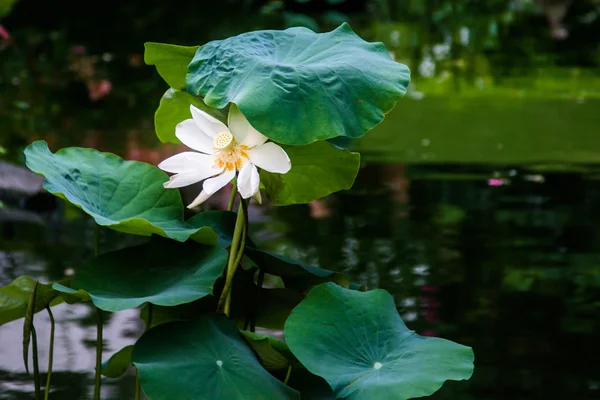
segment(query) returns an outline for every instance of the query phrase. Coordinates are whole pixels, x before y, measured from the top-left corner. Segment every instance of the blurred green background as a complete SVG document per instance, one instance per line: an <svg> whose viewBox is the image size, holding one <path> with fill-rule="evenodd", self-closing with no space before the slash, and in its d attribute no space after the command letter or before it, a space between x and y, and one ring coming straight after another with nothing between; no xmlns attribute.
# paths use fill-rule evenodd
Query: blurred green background
<svg viewBox="0 0 600 400"><path fill-rule="evenodd" d="M162 1L46 2L30 0L0 0L0 286L25 273L48 281L70 274L91 254L92 222L77 210L42 192L40 179L24 170L22 149L33 140L46 139L53 151L66 146L92 147L155 164L172 154L177 146L160 144L153 132L153 114L166 87L154 69L143 64L143 43L149 41L194 45L252 30L305 26L317 31L329 31L346 20L363 39L384 42L394 58L410 66L413 78L407 94L381 124L360 140L337 143L363 153L363 166L353 189L307 205L276 208L265 206L251 208L251 229L263 247L322 267L344 271L369 288L381 287L391 291L408 326L420 333L444 337L474 347L477 371L469 382L449 382L432 399L600 399L600 183L600 0L412 0ZM57 347L53 399L85 399L91 396L95 333L92 310L80 305L57 309ZM20 357L20 322L0 326L0 399L30 399L32 390ZM142 329L135 312L107 316L106 356L138 338ZM120 380L106 380L103 399L132 399L132 374ZM103 230L104 249L127 246L140 240ZM227 198L216 198L208 207L220 208ZM48 335L39 317L38 336Z"/></svg>

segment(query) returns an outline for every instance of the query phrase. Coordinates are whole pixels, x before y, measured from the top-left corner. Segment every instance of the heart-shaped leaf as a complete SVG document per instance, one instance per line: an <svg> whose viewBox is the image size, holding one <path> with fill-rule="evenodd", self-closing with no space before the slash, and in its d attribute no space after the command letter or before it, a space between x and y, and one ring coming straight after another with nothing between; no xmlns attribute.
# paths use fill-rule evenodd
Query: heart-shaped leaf
<svg viewBox="0 0 600 400"><path fill-rule="evenodd" d="M101 371L102 375L112 378L117 378L123 375L131 365L131 355L133 351L134 345L128 345L123 348L114 354L106 361L102 363L102 369Z"/></svg>
<svg viewBox="0 0 600 400"><path fill-rule="evenodd" d="M337 147L327 142L322 141L303 146L282 146L291 160L291 170L285 174L278 174L270 173L264 170L260 170L260 178L265 187L267 196L272 203L278 206L307 203L335 192L348 189L352 187L360 166L360 155Z"/></svg>
<svg viewBox="0 0 600 400"><path fill-rule="evenodd" d="M410 77L408 67L394 62L383 44L366 42L356 35L346 23L329 33L316 33L306 28L296 27L281 31L271 30L250 32L222 40L213 41L200 47L189 66L186 80L188 92L203 97L206 105L221 109L234 102L255 128L274 141L285 144L302 145L338 136L360 137L384 119L384 114L392 109L398 99L405 93Z"/></svg>
<svg viewBox="0 0 600 400"><path fill-rule="evenodd" d="M156 134L163 143L167 142L180 143L175 134L176 125L185 120L191 118L190 104L204 111L223 122L227 121L225 115L219 110L206 106L202 100L186 92L170 88L165 93L161 99L154 118Z"/></svg>
<svg viewBox="0 0 600 400"><path fill-rule="evenodd" d="M205 315L199 321L183 322L176 322L160 325L146 332L136 344L132 357L133 362L139 370L142 387L147 396L154 400L199 400L226 399L230 400L257 399L299 399L299 393L269 374L261 365L233 322L220 315Z"/></svg>
<svg viewBox="0 0 600 400"><path fill-rule="evenodd" d="M161 77L172 87L178 89L184 89L186 84L185 79L188 65L194 56L199 46L181 46L151 42L147 42L145 45L144 60L147 65L155 65Z"/></svg>
<svg viewBox="0 0 600 400"><path fill-rule="evenodd" d="M95 219L96 223L122 232L147 236L156 234L184 242L190 237L199 242L209 244L216 244L217 238L212 229L205 227L198 228L188 225L183 219L183 205L179 192L163 188L163 183L168 181L168 176L159 169L148 164L132 161L125 161L112 153L103 153L92 149L73 147L60 150L54 154L49 151L45 141L36 141L25 149L26 163L31 170L45 177L44 188L54 195L66 199L80 208Z"/></svg>
<svg viewBox="0 0 600 400"><path fill-rule="evenodd" d="M95 306L106 311L118 311L136 307L146 302L163 306L173 306L191 302L211 294L214 283L222 273L228 256L227 251L215 246L206 246L190 243L178 243L162 239L139 246L131 247L103 254L95 258L78 270L76 277L71 281L71 290L83 289L88 292ZM56 290L63 290L57 286Z"/></svg>
<svg viewBox="0 0 600 400"><path fill-rule="evenodd" d="M291 351L309 371L324 378L331 386L337 398L352 399L394 399L403 400L427 396L437 391L446 380L466 380L472 376L474 355L471 348L438 338L423 337L408 329L398 314L392 296L384 290L362 292L345 289L332 283L324 283L312 289L302 303L292 312L285 325L285 337ZM312 323L317 315L319 323Z"/></svg>
<svg viewBox="0 0 600 400"><path fill-rule="evenodd" d="M35 287L37 281L28 276L20 276L7 286L0 287L0 325L26 316L28 305ZM36 313L44 309L49 306L54 306L64 302L59 292L52 288L52 284L46 284L38 283L32 311Z"/></svg>

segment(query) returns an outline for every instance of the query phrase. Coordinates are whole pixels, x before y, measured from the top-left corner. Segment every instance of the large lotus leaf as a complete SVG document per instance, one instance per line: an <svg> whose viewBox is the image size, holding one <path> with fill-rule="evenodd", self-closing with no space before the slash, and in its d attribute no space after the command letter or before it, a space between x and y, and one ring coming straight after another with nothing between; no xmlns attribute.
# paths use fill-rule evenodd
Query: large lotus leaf
<svg viewBox="0 0 600 400"><path fill-rule="evenodd" d="M178 190L163 189L163 184L169 177L159 169L148 164L132 161L125 161L112 153L103 153L93 149L73 147L60 150L54 154L50 152L45 141L36 141L25 149L26 163L31 170L45 177L44 188L56 196L67 199L93 217L98 224L122 232L147 236L156 234L185 242L191 235L194 240L208 244L215 244L217 240L216 234L208 227L192 227L183 220L183 204Z"/></svg>
<svg viewBox="0 0 600 400"><path fill-rule="evenodd" d="M211 294L214 283L222 273L229 254L224 249L214 246L207 246L191 243L179 243L162 239L150 243L103 254L95 258L79 269L76 276L71 283L71 290L83 289L89 294L93 303L99 308L106 311L118 311L136 307L146 302L162 306L173 306L191 302Z"/></svg>
<svg viewBox="0 0 600 400"><path fill-rule="evenodd" d="M252 248L246 250L249 258L267 273L274 275L279 276L283 279L286 288L296 290L303 292L311 287L321 283L331 281L348 288L351 284L347 276L340 273L324 269L309 265L272 253Z"/></svg>
<svg viewBox="0 0 600 400"><path fill-rule="evenodd" d="M28 308L29 301L36 285L36 280L28 276L20 276L7 286L0 287L0 325L26 316ZM52 284L44 284L38 283L33 310L34 314L44 309L48 306L58 305L64 301L58 292L52 288Z"/></svg>
<svg viewBox="0 0 600 400"><path fill-rule="evenodd" d="M163 143L167 142L180 143L175 134L176 125L185 120L191 118L190 104L204 111L223 122L227 121L225 116L221 111L209 107L200 99L186 92L170 88L165 93L161 99L154 118L156 134Z"/></svg>
<svg viewBox="0 0 600 400"><path fill-rule="evenodd" d="M392 109L398 99L405 93L410 77L408 67L394 62L383 44L366 42L356 35L346 23L329 33L315 33L307 28L297 27L281 31L271 30L250 32L223 40L214 41L200 47L189 66L186 79L188 92L203 97L206 104L215 108L223 108L231 102L236 104L254 127L276 142L293 145L305 145L315 141L339 136L360 137L383 120L384 114Z"/></svg>
<svg viewBox="0 0 600 400"><path fill-rule="evenodd" d="M265 187L267 196L273 204L281 206L285 205L307 203L335 192L349 189L353 184L360 166L360 155L337 147L327 142L320 141L306 146L283 146L291 161L291 170L285 174L270 173L264 170L260 170L260 178Z"/></svg>
<svg viewBox="0 0 600 400"><path fill-rule="evenodd" d="M262 367L251 349L241 336L233 322L220 315L204 315L199 321L174 322L158 326L144 333L135 346L132 357L133 362L139 370L142 387L146 395L153 400L201 400L226 399L230 400L243 399L299 399L299 393L272 376Z"/></svg>
<svg viewBox="0 0 600 400"><path fill-rule="evenodd" d="M146 42L145 45L144 60L147 65L154 65L163 79L172 87L176 89L184 89L186 85L185 79L188 65L194 56L199 46L182 46L150 42Z"/></svg>
<svg viewBox="0 0 600 400"><path fill-rule="evenodd" d="M302 303L292 312L285 325L285 337L291 351L309 371L324 378L330 384L337 398L352 399L392 399L403 400L427 396L437 391L446 380L466 380L472 376L474 356L472 349L443 339L423 337L408 329L398 314L392 296L384 290L361 292L342 288L332 283L324 283L312 289ZM319 323L312 323L317 315Z"/></svg>

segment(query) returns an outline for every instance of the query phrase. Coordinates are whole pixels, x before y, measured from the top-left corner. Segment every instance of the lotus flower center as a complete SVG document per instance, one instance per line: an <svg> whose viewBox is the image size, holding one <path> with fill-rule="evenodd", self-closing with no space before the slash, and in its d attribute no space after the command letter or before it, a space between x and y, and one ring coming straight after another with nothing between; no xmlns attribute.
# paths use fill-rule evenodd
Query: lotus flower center
<svg viewBox="0 0 600 400"><path fill-rule="evenodd" d="M220 132L214 139L213 146L216 151L214 155L215 159L215 165L217 168L224 169L228 171L239 170L245 163L248 159L248 146L244 145L238 145L236 140L230 132Z"/></svg>
<svg viewBox="0 0 600 400"><path fill-rule="evenodd" d="M221 132L214 137L213 142L213 147L217 150L223 150L229 148L233 146L235 141L233 136L230 132L224 131L225 132Z"/></svg>
<svg viewBox="0 0 600 400"><path fill-rule="evenodd" d="M379 370L382 366L383 365L379 362L375 362L373 366L374 369Z"/></svg>

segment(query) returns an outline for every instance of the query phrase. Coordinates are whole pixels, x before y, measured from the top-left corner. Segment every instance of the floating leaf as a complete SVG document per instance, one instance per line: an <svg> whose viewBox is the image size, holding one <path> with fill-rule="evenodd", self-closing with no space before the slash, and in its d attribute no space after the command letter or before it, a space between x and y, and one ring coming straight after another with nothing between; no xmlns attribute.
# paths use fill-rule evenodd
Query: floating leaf
<svg viewBox="0 0 600 400"><path fill-rule="evenodd" d="M326 33L315 33L307 28L297 27L281 31L271 30L250 32L222 40L213 41L200 47L189 66L186 79L188 92L202 97L208 106L221 109L234 102L255 128L276 142L293 145L303 145L337 136L360 137L383 120L384 114L392 109L398 99L405 93L410 77L408 67L393 61L383 43L367 43L356 35L345 22L333 31Z"/></svg>
<svg viewBox="0 0 600 400"><path fill-rule="evenodd" d="M133 362L139 370L142 387L147 396L154 400L190 399L199 400L226 399L231 400L242 399L299 399L299 393L284 384L271 375L262 367L250 348L244 340L233 322L220 315L205 315L200 320L191 322L176 322L160 325L144 333L135 346L132 357Z"/></svg>
<svg viewBox="0 0 600 400"><path fill-rule="evenodd" d="M123 375L131 365L131 355L135 346L129 345L123 348L114 354L106 361L102 365L102 375L112 378L117 378Z"/></svg>
<svg viewBox="0 0 600 400"><path fill-rule="evenodd" d="M268 335L245 331L240 331L246 340L258 356L265 369L270 370L279 370L287 368L292 363L296 361L285 342Z"/></svg>
<svg viewBox="0 0 600 400"><path fill-rule="evenodd" d="M228 256L227 251L215 246L206 246L190 243L180 243L163 240L157 240L150 243L103 254L93 259L80 269L71 283L71 289L82 289L88 292L95 306L106 311L118 311L136 307L146 302L163 306L173 306L191 302L211 294L214 283L222 273Z"/></svg>
<svg viewBox="0 0 600 400"><path fill-rule="evenodd" d="M209 228L205 227L198 228L192 227L183 221L183 205L179 191L164 189L162 184L168 180L168 176L157 168L145 163L124 160L113 154L100 152L93 149L73 147L60 150L53 155L44 141L36 141L25 149L26 163L31 170L45 177L44 188L54 195L66 199L82 209L95 219L96 223L122 232L147 236L156 234L185 242L191 235L194 240L208 244L215 244L217 240L216 234Z"/></svg>
<svg viewBox="0 0 600 400"><path fill-rule="evenodd" d="M353 184L360 166L360 155L337 147L327 142L321 141L305 146L283 146L291 161L292 168L287 174L278 174L270 173L264 170L260 170L260 178L265 187L267 196L272 203L279 206L295 204L307 203L335 192L349 189Z"/></svg>
<svg viewBox="0 0 600 400"><path fill-rule="evenodd" d="M26 316L29 302L37 281L28 276L20 276L7 286L0 287L0 325ZM53 290L52 284L44 284L38 283L35 299L34 313L44 310L48 306L54 306L63 302L59 292Z"/></svg>
<svg viewBox="0 0 600 400"><path fill-rule="evenodd" d="M285 337L291 351L309 371L324 378L331 386L337 398L352 399L395 399L402 400L428 396L437 391L446 380L466 380L472 376L474 355L471 348L438 338L423 337L408 329L398 314L392 296L383 290L361 292L345 289L332 283L324 283L312 289L302 303L292 313L285 324ZM317 317L319 323L312 323Z"/></svg>
<svg viewBox="0 0 600 400"><path fill-rule="evenodd" d="M147 65L155 65L161 77L172 87L178 89L184 89L186 84L185 79L188 65L191 61L199 46L181 46L151 42L147 42L145 45L144 60Z"/></svg>
<svg viewBox="0 0 600 400"><path fill-rule="evenodd" d="M164 142L180 143L175 134L176 125L185 120L192 118L190 110L190 104L204 111L223 122L227 121L225 115L219 110L206 106L202 100L186 92L170 88L165 93L161 99L154 118L156 134L163 144Z"/></svg>

